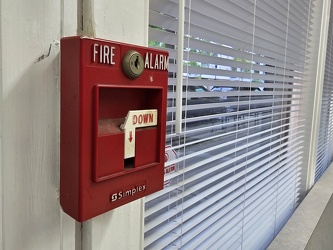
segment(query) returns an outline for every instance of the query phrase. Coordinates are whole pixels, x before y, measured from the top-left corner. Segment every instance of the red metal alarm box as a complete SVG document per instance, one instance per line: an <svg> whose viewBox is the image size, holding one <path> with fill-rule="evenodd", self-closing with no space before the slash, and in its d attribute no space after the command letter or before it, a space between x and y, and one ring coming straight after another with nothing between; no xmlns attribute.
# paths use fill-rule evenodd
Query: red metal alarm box
<svg viewBox="0 0 333 250"><path fill-rule="evenodd" d="M159 190L163 188L165 147L166 105L168 69L168 53L164 51L105 40L85 37L66 37L61 40L61 110L60 143L60 202L64 211L76 220L81 222Z"/></svg>

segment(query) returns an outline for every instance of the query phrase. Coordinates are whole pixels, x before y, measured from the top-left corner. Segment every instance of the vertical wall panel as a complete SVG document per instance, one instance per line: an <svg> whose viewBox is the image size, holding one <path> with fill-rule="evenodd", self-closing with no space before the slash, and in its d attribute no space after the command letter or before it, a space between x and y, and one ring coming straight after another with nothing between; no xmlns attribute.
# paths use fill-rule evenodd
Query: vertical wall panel
<svg viewBox="0 0 333 250"><path fill-rule="evenodd" d="M119 1L115 0L108 1L100 0L93 0L89 1L83 0L83 27L82 34L91 36L139 45L147 45L148 15L148 0L143 0L134 1L128 0ZM143 242L143 199L141 199L99 216L83 223L83 234L82 249L86 250L127 249L141 249Z"/></svg>
<svg viewBox="0 0 333 250"><path fill-rule="evenodd" d="M308 166L302 169L302 176L304 176L301 181L301 197L305 197L307 193L312 187L314 183L315 175L316 156L320 119L320 113L323 88L323 84L325 65L329 16L331 1L329 0L325 0L323 1L312 1L313 5L313 21L309 24L310 26L309 32L312 38L308 45L310 53L307 55L306 62L307 63L305 75L306 85L306 91L303 92L304 98L304 112L306 118L304 122L305 126L309 128L307 135L306 133L304 160L304 166Z"/></svg>
<svg viewBox="0 0 333 250"><path fill-rule="evenodd" d="M333 85L332 81L333 73L333 66L332 62L333 50L333 39L332 35L333 25L333 10L331 6L330 13L327 17L327 19L329 15L329 28L327 42L327 47L325 68L323 86L323 91L321 103L320 122L318 138L318 143L316 161L315 181L317 181L328 167L329 167L333 160L333 146L332 148L333 140L333 103Z"/></svg>
<svg viewBox="0 0 333 250"><path fill-rule="evenodd" d="M66 0L62 1L38 0L27 1L21 0L1 0L1 63L2 67L1 84L2 94L0 98L1 106L1 135L2 139L1 150L2 209L2 249L75 249L75 222L62 212L58 201L59 185L59 55L60 49L58 41L62 35L74 35L76 31L76 1ZM75 19L63 18L65 5L68 12L72 11Z"/></svg>

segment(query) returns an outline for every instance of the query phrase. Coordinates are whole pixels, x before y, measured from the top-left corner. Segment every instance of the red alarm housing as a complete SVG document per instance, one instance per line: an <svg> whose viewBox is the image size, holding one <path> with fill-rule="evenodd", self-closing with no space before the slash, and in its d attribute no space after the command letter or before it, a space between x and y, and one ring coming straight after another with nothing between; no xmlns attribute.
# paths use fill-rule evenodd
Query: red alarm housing
<svg viewBox="0 0 333 250"><path fill-rule="evenodd" d="M105 40L78 36L61 38L61 114L60 137L60 202L64 211L76 220L81 222L162 189L164 182L164 168L168 67L168 53L164 51L138 46Z"/></svg>

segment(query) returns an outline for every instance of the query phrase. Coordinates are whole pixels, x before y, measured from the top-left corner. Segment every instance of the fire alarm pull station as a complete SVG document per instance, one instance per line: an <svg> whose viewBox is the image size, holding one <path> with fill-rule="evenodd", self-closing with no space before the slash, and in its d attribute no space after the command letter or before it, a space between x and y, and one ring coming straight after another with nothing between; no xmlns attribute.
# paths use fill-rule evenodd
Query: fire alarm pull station
<svg viewBox="0 0 333 250"><path fill-rule="evenodd" d="M60 154L60 202L64 211L76 220L81 222L162 189L164 182L164 169L167 83L168 75L168 53L164 51L116 42L85 37L66 37L61 40L61 109Z"/></svg>

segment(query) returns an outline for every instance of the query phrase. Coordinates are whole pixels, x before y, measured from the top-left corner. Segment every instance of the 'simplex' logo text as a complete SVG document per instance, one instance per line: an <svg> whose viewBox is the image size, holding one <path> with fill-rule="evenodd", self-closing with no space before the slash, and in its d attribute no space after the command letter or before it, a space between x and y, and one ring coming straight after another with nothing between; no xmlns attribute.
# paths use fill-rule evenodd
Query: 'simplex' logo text
<svg viewBox="0 0 333 250"><path fill-rule="evenodd" d="M135 195L137 195L143 192L145 192L146 188L146 184L144 183L140 184L138 184L134 186L130 187L123 188L123 189L116 192L112 193L110 197L110 201L113 202L118 201L124 198L129 198Z"/></svg>

